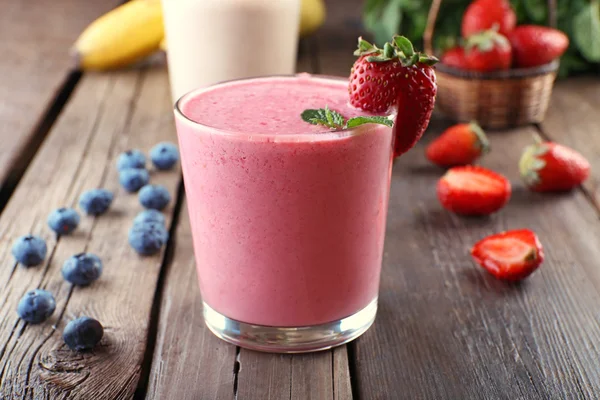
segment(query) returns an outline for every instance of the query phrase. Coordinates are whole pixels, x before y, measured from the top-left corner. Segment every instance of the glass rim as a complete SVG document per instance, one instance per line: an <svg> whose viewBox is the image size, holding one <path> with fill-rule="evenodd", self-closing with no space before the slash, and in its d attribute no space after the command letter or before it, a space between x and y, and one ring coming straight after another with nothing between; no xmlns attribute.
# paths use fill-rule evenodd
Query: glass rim
<svg viewBox="0 0 600 400"><path fill-rule="evenodd" d="M332 131L294 133L281 134L275 133L264 133L252 131L236 131L219 128L203 123L195 121L185 115L180 105L190 96L202 93L231 83L276 78L293 79L291 78L307 77L321 80L332 81L347 82L347 78L338 76L320 74L299 73L295 74L285 74L261 76L250 77L221 81L214 84L189 91L178 98L173 107L176 118L191 126L205 128L209 130L213 133L225 136L236 137L242 136L247 137L259 137L264 140L277 138L273 141L298 141L299 138L303 138L303 141L311 141L317 138L320 140L329 140L351 136L364 131L364 128L373 124L368 124L355 127ZM394 115L395 111L389 114Z"/></svg>

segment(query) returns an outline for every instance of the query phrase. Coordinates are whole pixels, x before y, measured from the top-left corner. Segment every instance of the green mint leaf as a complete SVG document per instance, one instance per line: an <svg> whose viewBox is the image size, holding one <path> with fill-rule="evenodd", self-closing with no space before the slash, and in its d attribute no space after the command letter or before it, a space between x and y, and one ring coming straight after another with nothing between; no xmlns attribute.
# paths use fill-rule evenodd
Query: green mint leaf
<svg viewBox="0 0 600 400"><path fill-rule="evenodd" d="M381 116L358 116L360 117L355 117L348 120L346 126L348 128L353 128L357 126L369 123L373 123L385 125L389 127L393 127L393 121L387 117Z"/></svg>
<svg viewBox="0 0 600 400"><path fill-rule="evenodd" d="M402 51L407 58L411 58L415 53L414 48L410 40L407 38L403 36L394 36L393 41L394 39L394 44Z"/></svg>
<svg viewBox="0 0 600 400"><path fill-rule="evenodd" d="M301 113L301 118L306 122L310 123L314 125L323 125L335 129L341 129L344 125L344 117L340 113L330 110L327 106L323 109L307 109Z"/></svg>

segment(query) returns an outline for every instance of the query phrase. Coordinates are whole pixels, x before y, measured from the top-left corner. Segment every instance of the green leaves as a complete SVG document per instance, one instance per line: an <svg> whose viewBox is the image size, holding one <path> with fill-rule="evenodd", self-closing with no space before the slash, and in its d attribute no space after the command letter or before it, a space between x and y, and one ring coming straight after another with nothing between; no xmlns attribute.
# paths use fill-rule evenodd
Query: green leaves
<svg viewBox="0 0 600 400"><path fill-rule="evenodd" d="M574 27L573 38L578 49L587 60L595 62L600 62L600 0L592 0L589 5L583 8L574 18Z"/></svg>
<svg viewBox="0 0 600 400"><path fill-rule="evenodd" d="M307 109L301 113L301 118L306 122L316 125L321 125L326 126L335 130L348 129L369 123L373 123L385 125L389 127L393 127L393 122L390 118L382 116L361 116L352 118L347 121L345 119L341 114L335 111L331 110L326 106L324 109Z"/></svg>
<svg viewBox="0 0 600 400"><path fill-rule="evenodd" d="M344 126L344 117L340 113L330 110L327 106L323 109L308 109L302 112L301 117L304 121L308 122L315 125L322 125L327 126L334 129L342 129Z"/></svg>
<svg viewBox="0 0 600 400"><path fill-rule="evenodd" d="M597 70L597 66L592 63L600 61L598 22L599 17L598 6L599 0L556 0L558 8L558 28L568 34L572 43L561 62L561 76L588 71ZM416 48L420 48L426 20L432 0L364 0L363 19L366 30L370 32L376 43L382 45L394 34L401 33L411 40ZM434 45L440 54L458 43L463 12L472 0L443 0L435 28ZM536 24L547 25L548 11L547 0L509 0L517 13L519 24Z"/></svg>
<svg viewBox="0 0 600 400"><path fill-rule="evenodd" d="M360 116L352 118L347 121L346 128L353 128L357 126L369 123L375 123L385 125L389 127L393 127L393 122L390 118L382 116Z"/></svg>

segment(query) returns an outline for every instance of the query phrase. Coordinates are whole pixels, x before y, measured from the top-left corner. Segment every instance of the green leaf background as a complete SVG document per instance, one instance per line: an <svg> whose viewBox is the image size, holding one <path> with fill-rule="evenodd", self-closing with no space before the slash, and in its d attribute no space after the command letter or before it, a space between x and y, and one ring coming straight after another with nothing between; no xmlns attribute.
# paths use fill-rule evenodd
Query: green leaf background
<svg viewBox="0 0 600 400"><path fill-rule="evenodd" d="M575 74L600 70L600 0L557 0L557 27L570 37L571 45L561 60L560 76L563 77ZM408 37L414 44L421 41L425 27L431 0L364 0L363 20L365 27L372 35L376 43L380 45L389 40L393 34L398 33ZM459 40L462 15L471 0L443 0L435 30L434 46L441 52L457 44ZM519 24L532 24L547 25L548 11L547 0L510 0L517 15Z"/></svg>

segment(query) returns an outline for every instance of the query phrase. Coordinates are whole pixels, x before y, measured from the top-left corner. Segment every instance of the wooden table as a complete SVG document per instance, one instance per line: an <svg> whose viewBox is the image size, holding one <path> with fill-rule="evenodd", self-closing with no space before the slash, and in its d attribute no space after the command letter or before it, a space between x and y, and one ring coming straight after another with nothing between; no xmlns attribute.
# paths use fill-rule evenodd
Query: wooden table
<svg viewBox="0 0 600 400"><path fill-rule="evenodd" d="M596 78L575 79L558 83L545 124L490 134L493 150L481 163L508 175L515 190L509 206L490 218L465 219L443 211L436 198L434 186L443 171L430 165L423 157L423 147L448 124L435 119L424 141L400 160L394 170L377 322L365 335L349 345L310 355L273 355L239 349L217 339L203 326L200 296L196 281L190 229L179 171L153 174L152 181L166 185L176 198L167 211L172 237L164 253L140 259L127 245L126 236L133 217L140 209L135 195L128 195L118 186L114 157L130 147L146 150L161 140L176 141L164 61L119 72L80 74L71 70L66 51L84 25L120 1L41 0L0 2L0 53L0 207L0 399L294 399L597 399L600 395L600 227L597 183L600 176L600 81ZM592 162L592 176L582 188L563 195L540 195L525 190L518 179L517 159L535 132L580 150ZM496 280L472 263L467 251L476 240L497 231L525 227L537 230L548 256L541 270L522 284L508 285ZM315 39L303 44L298 70L338 75L346 75L359 26L356 14L360 1L329 3L329 21ZM84 217L76 234L65 239L51 235L45 221L49 212L59 206L73 206L82 190L104 186L117 194L110 214L97 218ZM95 317L103 323L107 334L92 353L73 353L63 343L60 335L67 322L80 314ZM73 288L62 279L59 269L66 258L83 250L99 254L106 265L101 280L86 288ZM16 303L27 290L42 287L55 293L58 309L47 324L26 325L15 314ZM50 250L45 265L27 269L16 265L10 251L14 238L29 232L45 237ZM41 30L42 24L53 25L53 30Z"/></svg>

